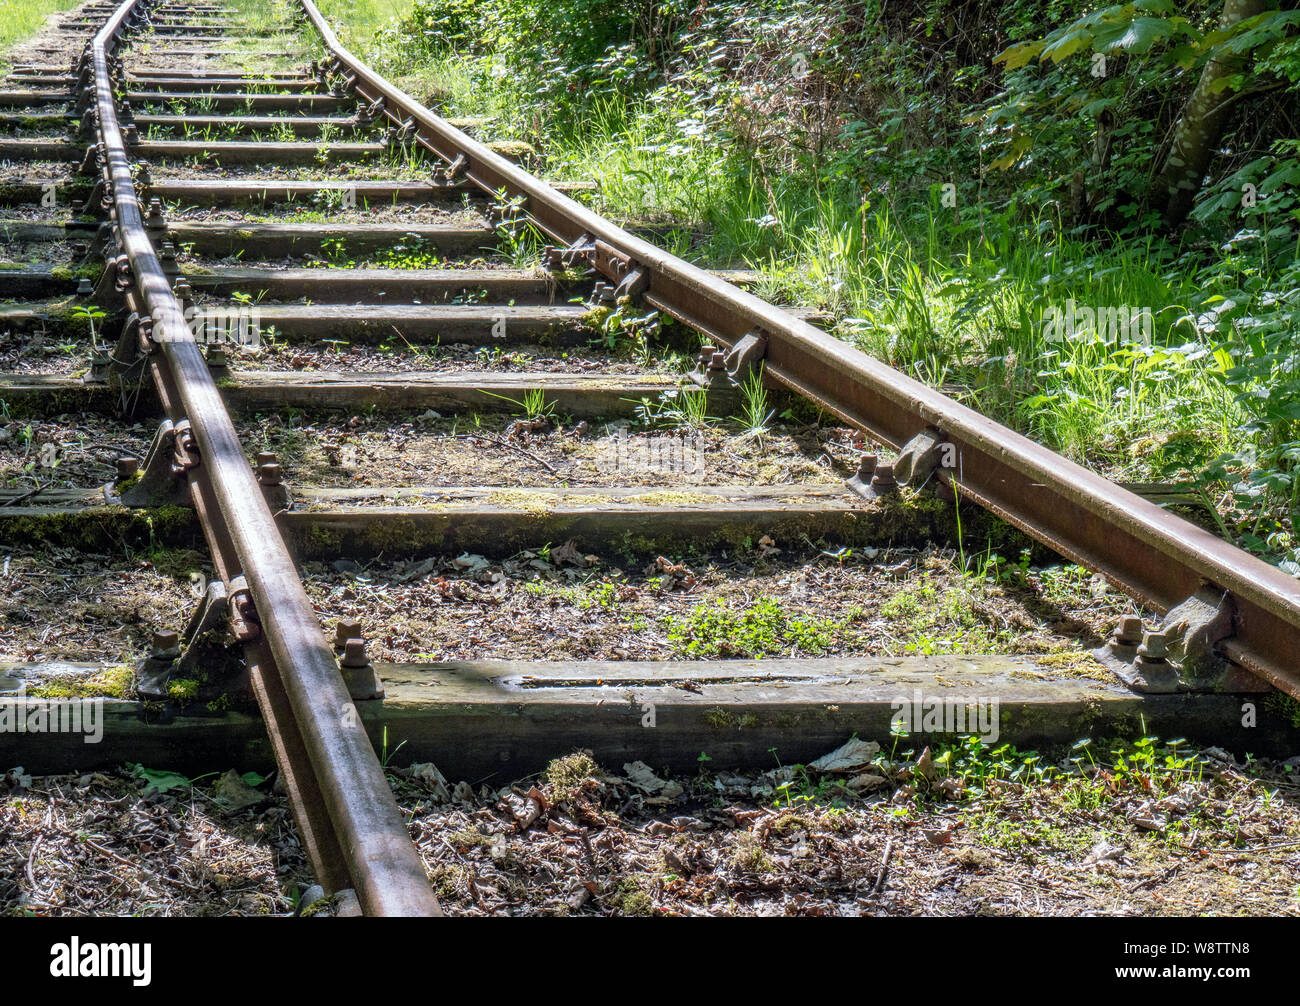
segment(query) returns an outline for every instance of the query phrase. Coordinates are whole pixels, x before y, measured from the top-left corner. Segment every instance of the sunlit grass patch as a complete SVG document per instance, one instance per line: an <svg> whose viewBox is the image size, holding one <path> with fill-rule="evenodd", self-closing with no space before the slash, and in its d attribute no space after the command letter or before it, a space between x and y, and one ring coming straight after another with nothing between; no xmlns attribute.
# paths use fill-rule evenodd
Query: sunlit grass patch
<svg viewBox="0 0 1300 1006"><path fill-rule="evenodd" d="M71 9L77 6L78 0L5 0L0 17L0 67L9 65L6 55L9 48L15 44L28 38L41 28L47 16L54 13Z"/></svg>

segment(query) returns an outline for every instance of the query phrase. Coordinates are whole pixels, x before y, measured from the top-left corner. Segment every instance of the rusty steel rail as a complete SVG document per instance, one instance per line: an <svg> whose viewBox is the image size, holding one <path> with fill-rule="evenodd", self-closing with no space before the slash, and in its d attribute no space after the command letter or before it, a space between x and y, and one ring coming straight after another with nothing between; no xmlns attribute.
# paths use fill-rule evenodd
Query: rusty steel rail
<svg viewBox="0 0 1300 1006"><path fill-rule="evenodd" d="M317 881L334 892L354 891L360 911L369 915L439 915L440 909L370 742L351 704L335 657L327 642L206 364L147 232L114 102L109 60L125 31L147 18L148 0L125 0L91 42L81 64L81 80L96 124L96 154L118 254L112 264L129 308L137 314L140 340L168 416L176 430L177 468L183 470L219 576L228 589L234 633L245 643L246 660Z"/></svg>
<svg viewBox="0 0 1300 1006"><path fill-rule="evenodd" d="M647 303L729 347L752 335L765 342L764 374L897 449L927 431L952 447L955 464L941 473L959 492L1065 556L1097 572L1131 596L1164 613L1208 586L1224 595L1232 613L1231 637L1219 643L1219 653L1289 694L1300 697L1300 583L1274 567L903 374L821 330L619 228L471 138L380 77L343 46L312 0L299 0L330 56L329 71L378 118L382 114L408 137L447 162L449 177L464 177L488 191L519 199L532 222L558 244L566 246L615 283L641 294Z"/></svg>

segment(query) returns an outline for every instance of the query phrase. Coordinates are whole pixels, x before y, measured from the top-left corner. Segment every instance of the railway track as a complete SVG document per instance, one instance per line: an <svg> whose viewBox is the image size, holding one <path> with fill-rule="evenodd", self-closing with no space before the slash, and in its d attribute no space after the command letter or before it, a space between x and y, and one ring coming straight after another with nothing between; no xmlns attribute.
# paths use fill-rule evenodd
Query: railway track
<svg viewBox="0 0 1300 1006"><path fill-rule="evenodd" d="M124 544L203 540L210 559L183 606L188 627L147 626L148 652L132 669L135 692L156 711L253 695L316 877L355 914L430 915L439 911L373 748L375 724L396 722L468 777L564 736L582 742L617 694L623 733L671 709L677 725L651 733L664 760L693 756L718 704L757 681L780 712L734 746L736 756L791 733L800 708L823 712L800 729L810 747L869 725L888 733L880 698L846 701L882 670L864 654L767 662L631 660L628 646L599 642L601 661L473 662L482 639L466 624L440 630L425 606L493 594L517 567L574 579L605 551L648 565L643 587L610 586L601 606L653 589L662 606L700 577L682 558L711 549L770 558L808 546L842 565L853 549L978 538L1020 544L1009 526L1099 575L1143 607L1100 643L1096 666L1122 683L1089 692L1055 679L1039 689L1081 708L1104 692L1132 714L1183 723L1193 694L1230 720L1240 695L1270 686L1300 696L1300 584L1149 499L1104 480L828 336L803 312L776 307L744 290L745 276L703 271L586 209L579 184L549 185L521 166L531 152L471 137L484 123L443 119L377 75L344 48L311 0L286 3L268 26L254 27L225 2L88 3L61 20L62 42L32 46L0 90L5 246L19 249L26 265L0 270L15 368L0 378L7 417L77 416L103 455L64 478L65 443L29 444L34 482L0 499L0 539L77 550L103 535ZM1031 656L979 663L914 660L887 687L931 685L945 669L1003 690L1044 671ZM356 618L359 562L390 559L385 609ZM137 704L119 718L129 742L175 759L179 734L162 725L134 729ZM419 725L398 699L433 686L464 712ZM748 414L749 430L724 442L701 431L704 414ZM205 736L252 737L264 727L235 713L207 723ZM476 584L448 584L431 556L451 557ZM844 577L824 589L827 611L863 585ZM641 340L641 356L603 352L601 340ZM444 660L422 655L408 636L438 636ZM785 439L762 431L782 404L790 407ZM505 636L512 613L475 630ZM72 348L50 368L49 336ZM876 579L897 575L884 560L869 569ZM537 658L560 649L531 640ZM409 659L378 662L377 647ZM415 589L436 581L439 601Z"/></svg>

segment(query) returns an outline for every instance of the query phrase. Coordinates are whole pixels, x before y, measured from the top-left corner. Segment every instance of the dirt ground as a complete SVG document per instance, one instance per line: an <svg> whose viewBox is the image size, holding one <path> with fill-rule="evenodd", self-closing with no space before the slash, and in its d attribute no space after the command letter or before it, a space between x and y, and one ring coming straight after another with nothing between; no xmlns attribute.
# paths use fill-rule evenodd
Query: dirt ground
<svg viewBox="0 0 1300 1006"><path fill-rule="evenodd" d="M38 486L93 489L115 478L115 459L118 454L128 454L141 458L145 456L155 428L155 420L137 422L89 413L70 413L49 418L19 421L0 419L0 488L32 489ZM29 352L52 362L85 364L85 357L53 340L36 344L26 343ZM0 365L19 351L0 352Z"/></svg>
<svg viewBox="0 0 1300 1006"><path fill-rule="evenodd" d="M492 787L445 780L431 763L389 771L400 805L444 909L452 915L723 916L1075 916L1300 915L1300 819L1296 765L1234 760L1221 750L1193 752L1184 744L1077 750L1050 762L1016 750L877 751L853 741L837 772L794 766L741 774L702 769L692 778L669 779L641 763L600 767L580 753L555 761L544 774ZM273 781L232 770L192 781L152 766L110 772L33 779L11 771L0 785L0 914L15 916L142 915L247 916L329 913L329 901L299 904L311 880L285 804Z"/></svg>
<svg viewBox="0 0 1300 1006"><path fill-rule="evenodd" d="M751 553L717 554L683 562L657 559L625 569L615 558L580 569L547 554L528 553L497 564L469 555L447 562L307 564L307 590L328 625L338 618L358 618L373 628L369 644L372 658L390 661L481 659L646 659L1022 653L1054 654L1068 665L1070 655L1096 646L1128 606L1126 599L1095 587L1087 578L1058 567L1033 571L1021 582L1004 584L961 574L956 553L929 549L866 549L844 562L798 551L763 557L756 546Z"/></svg>
<svg viewBox="0 0 1300 1006"><path fill-rule="evenodd" d="M846 561L796 550L763 557L757 544L752 552L717 553L686 561L638 558L628 569L616 556L590 562L560 546L493 562L478 556L362 564L347 560L305 564L303 581L328 633L339 618L359 618L366 627L370 657L385 661L480 659L597 659L610 660L1022 653L1039 655L1068 672L1082 653L1095 647L1130 603L1073 567L1032 568L1002 580L963 573L952 549L861 549ZM128 663L144 656L153 630L180 630L211 570L206 557L195 551L144 547L94 555L72 549L7 545L0 550L0 660Z"/></svg>
<svg viewBox="0 0 1300 1006"><path fill-rule="evenodd" d="M838 446L835 431L800 427L774 428L763 438L745 438L719 424L699 431L658 430L643 424L589 422L531 432L515 422L520 417L487 413L444 416L431 411L406 419L390 416L296 415L289 411L253 416L241 432L252 450L278 452L287 482L304 486L517 485L609 485L612 477L600 471L600 462L616 449L620 429L626 429L629 444L652 437L678 436L690 453L691 472L685 474L669 465L625 465L616 475L621 484L661 486L689 490L684 474L701 484L718 485L834 484L852 472L837 473L834 458L849 458L847 445Z"/></svg>

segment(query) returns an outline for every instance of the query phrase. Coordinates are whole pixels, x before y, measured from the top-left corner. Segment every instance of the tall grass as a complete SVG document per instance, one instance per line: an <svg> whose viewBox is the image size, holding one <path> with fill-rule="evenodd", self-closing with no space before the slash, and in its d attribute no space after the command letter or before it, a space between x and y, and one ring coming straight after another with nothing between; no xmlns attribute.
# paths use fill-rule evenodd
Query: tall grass
<svg viewBox="0 0 1300 1006"><path fill-rule="evenodd" d="M362 56L368 58L374 55L373 42L378 31L388 23L409 13L412 6L412 0L316 0L317 6L335 28L345 46Z"/></svg>
<svg viewBox="0 0 1300 1006"><path fill-rule="evenodd" d="M538 143L550 177L596 180L595 208L628 225L671 222L681 228L668 247L704 266L747 266L760 272L763 296L825 310L832 331L861 349L1050 446L1115 478L1147 479L1197 467L1231 445L1230 431L1242 418L1220 376L1225 363L1185 320L1204 295L1190 270L1175 268L1156 244L1098 246L1070 238L1053 219L1025 222L966 209L960 218L938 201L900 206L808 172L769 169L760 158L717 136L685 97L631 104L617 96L589 99L580 112L547 119L548 110L484 56L406 54L379 44L370 55L417 93L434 94L444 114L490 116L494 134ZM1150 307L1156 319L1152 345L1125 344L1085 333L1074 339L1049 343L1044 332L1045 315L1073 299L1080 305ZM377 23L408 4L395 0L326 0L322 8L345 20L354 37L371 36Z"/></svg>
<svg viewBox="0 0 1300 1006"><path fill-rule="evenodd" d="M1231 428L1242 419L1220 376L1224 365L1187 322L1188 312L1205 296L1192 273L1173 268L1154 244L1099 247L1064 236L1053 220L1018 222L1005 217L959 222L938 204L899 208L874 204L846 186L827 186L797 175L768 173L757 161L699 131L694 137L678 111L631 112L616 102L596 103L584 121L552 131L546 150L551 172L564 177L591 177L599 182L598 208L631 223L671 219L708 235L689 255L702 265L747 265L760 272L762 295L827 311L833 332L860 348L1064 453L1119 477L1138 479L1168 476L1193 445L1194 461L1204 462L1231 446ZM1151 346L1083 333L1071 340L1048 341L1044 320L1052 306L1064 311L1071 298L1080 305L1150 307L1155 321Z"/></svg>
<svg viewBox="0 0 1300 1006"><path fill-rule="evenodd" d="M8 65L7 51L13 45L28 38L40 28L49 14L70 9L76 6L81 0L0 0L0 64Z"/></svg>

